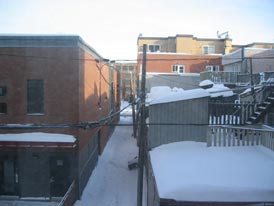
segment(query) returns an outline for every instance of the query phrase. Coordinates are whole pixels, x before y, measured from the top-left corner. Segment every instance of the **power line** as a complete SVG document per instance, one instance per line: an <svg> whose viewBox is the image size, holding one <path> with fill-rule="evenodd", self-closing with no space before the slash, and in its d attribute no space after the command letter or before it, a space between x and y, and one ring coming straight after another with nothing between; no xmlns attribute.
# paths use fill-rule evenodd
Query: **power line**
<svg viewBox="0 0 274 206"><path fill-rule="evenodd" d="M222 57L221 55L219 56L213 56L207 55L209 56L203 55L194 55L188 54L190 55L186 55L186 57L172 58L149 58L149 56L147 57L147 61L171 61L182 60L186 61L200 60L207 60L207 57L214 57L217 59L212 58L211 60L215 60ZM14 54L0 53L0 56L5 56L23 58L37 59L56 60L61 59L61 57L52 57L42 56L24 55ZM141 63L142 59L140 58L136 58L138 59L117 59L112 61L119 62L133 62L140 61ZM96 59L78 58L66 58L66 59L74 61L90 61L97 62L97 60ZM255 59L274 59L274 56L264 56L258 57L253 56L255 57L245 57L245 59L250 59L248 58ZM224 59L229 60L243 60L243 58L241 57L227 57ZM187 58L187 56L198 56L200 57ZM168 53L165 55L169 55Z"/></svg>
<svg viewBox="0 0 274 206"><path fill-rule="evenodd" d="M71 128L90 129L100 126L107 125L112 119L113 118L118 115L123 111L130 106L132 105L130 104L128 105L122 109L109 115L97 120L90 122L83 122L79 124L75 123L76 124L67 123L63 123L57 124L59 123L51 124L36 124L32 123L24 124L0 124L0 129L45 129L52 129Z"/></svg>

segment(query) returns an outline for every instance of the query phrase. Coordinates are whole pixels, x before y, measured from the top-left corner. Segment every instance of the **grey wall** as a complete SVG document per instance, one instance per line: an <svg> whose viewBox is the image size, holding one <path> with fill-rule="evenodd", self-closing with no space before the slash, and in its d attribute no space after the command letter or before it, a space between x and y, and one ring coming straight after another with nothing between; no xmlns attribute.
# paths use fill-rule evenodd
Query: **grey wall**
<svg viewBox="0 0 274 206"><path fill-rule="evenodd" d="M99 155L99 132L97 132L90 140L88 144L80 151L79 152L79 162L78 166L79 182L79 196L81 195L86 185L91 174L97 163Z"/></svg>
<svg viewBox="0 0 274 206"><path fill-rule="evenodd" d="M146 75L146 91L149 92L150 92L151 87L160 86L168 86L172 88L176 87L178 88L182 88L186 90L192 89L199 88L200 76L199 74L187 74L183 75L167 74L153 74L151 73Z"/></svg>
<svg viewBox="0 0 274 206"><path fill-rule="evenodd" d="M205 98L200 98L167 103L151 105L149 107L149 123L167 123L184 124L182 125L150 125L148 135L149 147L152 148L164 144L180 141L197 141L206 142L206 135L208 120L208 97L203 97Z"/></svg>

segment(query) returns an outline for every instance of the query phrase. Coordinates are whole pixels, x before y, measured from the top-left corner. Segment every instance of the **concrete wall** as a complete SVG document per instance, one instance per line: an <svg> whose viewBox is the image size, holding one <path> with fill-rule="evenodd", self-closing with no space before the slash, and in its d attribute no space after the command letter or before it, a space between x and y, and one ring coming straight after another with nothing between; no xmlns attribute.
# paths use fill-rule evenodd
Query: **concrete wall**
<svg viewBox="0 0 274 206"><path fill-rule="evenodd" d="M182 88L186 90L192 89L199 88L200 79L200 75L198 74L186 74L182 75L176 74L158 74L148 73L146 76L146 91L149 92L152 87L161 86L168 86L171 88L177 87L178 88Z"/></svg>

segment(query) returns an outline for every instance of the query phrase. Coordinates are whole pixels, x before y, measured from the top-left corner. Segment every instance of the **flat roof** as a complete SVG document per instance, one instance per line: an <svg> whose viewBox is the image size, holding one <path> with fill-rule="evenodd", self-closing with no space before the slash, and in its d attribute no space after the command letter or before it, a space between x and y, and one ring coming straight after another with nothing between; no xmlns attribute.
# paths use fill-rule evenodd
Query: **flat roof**
<svg viewBox="0 0 274 206"><path fill-rule="evenodd" d="M166 91L163 91L163 94L166 94L161 96L160 97L155 99L150 102L150 105L160 104L174 102L186 100L201 98L205 97L209 97L210 95L206 90L202 89L198 88L200 89L183 90L185 91L176 92L166 93Z"/></svg>
<svg viewBox="0 0 274 206"><path fill-rule="evenodd" d="M64 35L44 34L0 34L0 48L3 47L79 47L96 57L96 58L103 59L103 57L93 48L85 42L84 41L80 36L76 35Z"/></svg>
<svg viewBox="0 0 274 206"><path fill-rule="evenodd" d="M274 202L274 152L262 146L223 147L207 147L205 143L195 142L178 142L159 146L150 151L151 162L160 198L167 199L172 199L178 201L222 202Z"/></svg>

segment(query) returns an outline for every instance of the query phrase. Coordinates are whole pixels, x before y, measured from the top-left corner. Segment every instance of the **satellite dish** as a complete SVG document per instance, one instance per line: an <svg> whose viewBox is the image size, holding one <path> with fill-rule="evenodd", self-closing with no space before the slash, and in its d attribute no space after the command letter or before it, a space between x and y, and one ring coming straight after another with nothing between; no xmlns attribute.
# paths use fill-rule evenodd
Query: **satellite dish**
<svg viewBox="0 0 274 206"><path fill-rule="evenodd" d="M217 32L217 37L219 38L223 38L221 37L225 35L225 38L229 38L229 32L228 31L221 33L218 31Z"/></svg>

